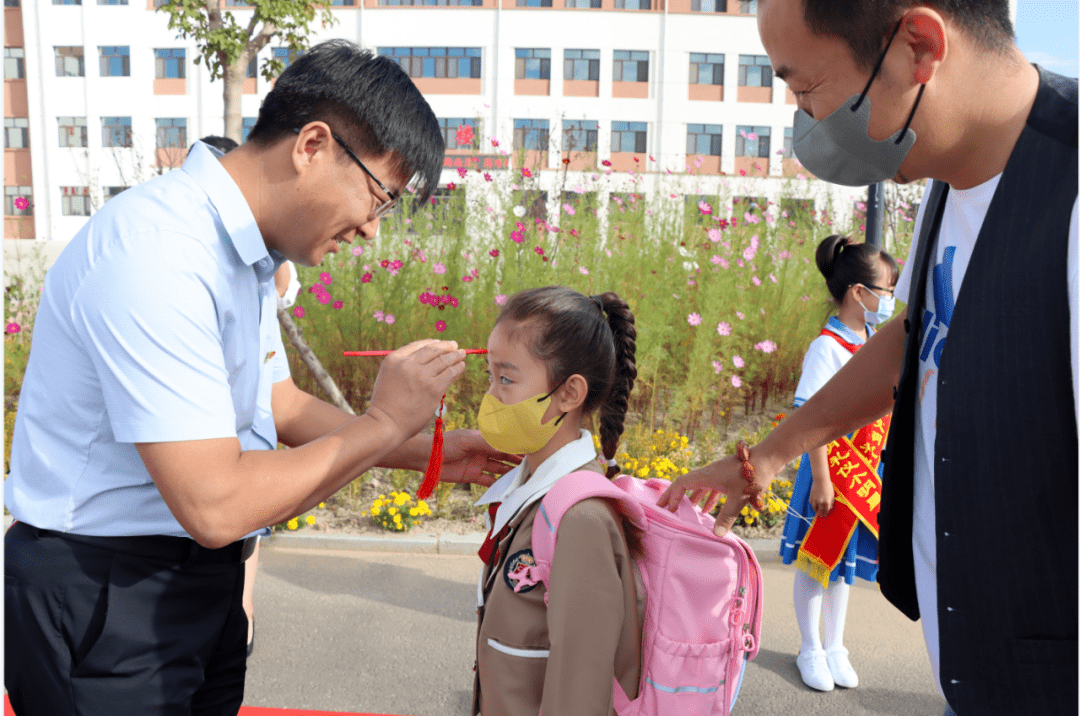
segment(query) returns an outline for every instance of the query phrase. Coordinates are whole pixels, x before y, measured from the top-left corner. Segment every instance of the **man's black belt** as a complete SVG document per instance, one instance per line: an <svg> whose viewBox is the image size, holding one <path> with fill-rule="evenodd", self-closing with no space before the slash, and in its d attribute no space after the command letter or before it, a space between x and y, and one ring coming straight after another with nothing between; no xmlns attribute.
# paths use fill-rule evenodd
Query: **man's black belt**
<svg viewBox="0 0 1080 716"><path fill-rule="evenodd" d="M54 537L100 549L179 564L208 564L241 563L252 555L258 540L258 536L252 536L217 549L206 548L189 538L161 535L131 536L93 536L61 532L39 528L17 521L10 529L16 533L20 528L36 531L39 536Z"/></svg>

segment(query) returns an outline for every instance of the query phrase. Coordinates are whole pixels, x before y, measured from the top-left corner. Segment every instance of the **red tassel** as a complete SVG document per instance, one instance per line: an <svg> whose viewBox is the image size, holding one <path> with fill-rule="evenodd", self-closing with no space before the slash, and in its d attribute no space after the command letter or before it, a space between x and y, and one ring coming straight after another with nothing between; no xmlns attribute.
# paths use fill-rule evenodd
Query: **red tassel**
<svg viewBox="0 0 1080 716"><path fill-rule="evenodd" d="M444 397L440 404L440 409L436 419L431 453L428 465L421 485L416 492L416 499L425 500L430 497L440 478L443 459L443 422L442 415L444 411Z"/></svg>

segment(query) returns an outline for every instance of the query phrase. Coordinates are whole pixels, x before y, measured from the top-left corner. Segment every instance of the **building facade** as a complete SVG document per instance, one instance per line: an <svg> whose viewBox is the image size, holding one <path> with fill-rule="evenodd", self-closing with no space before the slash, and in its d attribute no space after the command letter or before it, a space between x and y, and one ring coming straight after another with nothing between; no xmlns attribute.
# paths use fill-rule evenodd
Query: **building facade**
<svg viewBox="0 0 1080 716"><path fill-rule="evenodd" d="M695 194L715 194L723 180L733 196L774 196L796 176L807 198L839 197L841 208L866 193L803 179L802 170L790 156L794 98L783 82L774 77L756 30L756 0L332 0L335 25L314 30L310 42L343 37L400 62L427 98L444 128L448 147L442 184L456 181L458 167L497 171L525 162L545 182L558 171L585 172L595 167L619 173L631 170L656 186L660 176L693 176L684 189ZM200 136L223 133L222 81L211 82L192 42L179 39L155 7L166 0L5 0L5 237L67 240L97 207L124 188L180 165L187 147ZM246 133L270 85L252 69L241 100ZM260 53L260 61L273 56L288 61L288 51L272 43ZM241 23L249 12L240 0L226 0Z"/></svg>

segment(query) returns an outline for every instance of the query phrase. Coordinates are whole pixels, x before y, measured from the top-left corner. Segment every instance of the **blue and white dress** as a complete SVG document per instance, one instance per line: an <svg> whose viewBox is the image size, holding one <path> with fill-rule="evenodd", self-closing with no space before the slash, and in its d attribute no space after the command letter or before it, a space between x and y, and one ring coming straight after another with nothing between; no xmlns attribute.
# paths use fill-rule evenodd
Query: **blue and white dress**
<svg viewBox="0 0 1080 716"><path fill-rule="evenodd" d="M810 345L804 357L800 380L796 389L794 405L797 409L834 376L853 355L830 335L820 335ZM878 569L878 543L873 534L860 521L841 561L830 575L830 582L842 578L850 585L856 577L875 582ZM791 508L811 522L816 514L809 503L813 479L808 453L804 454L801 460L790 503ZM795 562L801 545L809 526L808 522L789 514L786 518L780 545L780 555L785 565ZM866 342L834 316L824 326L848 343L860 345ZM867 335L873 335L872 326L866 325Z"/></svg>

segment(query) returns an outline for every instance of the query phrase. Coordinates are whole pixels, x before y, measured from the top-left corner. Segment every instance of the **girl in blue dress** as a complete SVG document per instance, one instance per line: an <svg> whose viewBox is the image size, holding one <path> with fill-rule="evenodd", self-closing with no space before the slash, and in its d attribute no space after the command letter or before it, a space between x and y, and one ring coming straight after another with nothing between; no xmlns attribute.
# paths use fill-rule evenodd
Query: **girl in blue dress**
<svg viewBox="0 0 1080 716"><path fill-rule="evenodd" d="M876 582L877 566L877 540L867 527L859 522L838 565L829 575L828 588L804 571L805 560L798 560L800 546L815 515L828 515L835 506L835 494L826 458L826 446L802 455L790 505L801 516L787 515L779 552L785 564L798 563L794 585L794 607L802 638L797 664L804 683L817 690L830 691L837 685L851 689L858 685L858 677L850 663L843 636L850 586L856 577ZM833 234L821 242L816 251L816 262L837 310L818 337L811 343L805 355L794 403L796 409L822 387L873 334L875 325L889 318L894 309L893 291L898 279L897 265L891 256L867 244L855 244L847 237ZM819 633L822 611L826 620L824 645Z"/></svg>

